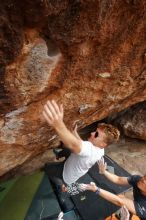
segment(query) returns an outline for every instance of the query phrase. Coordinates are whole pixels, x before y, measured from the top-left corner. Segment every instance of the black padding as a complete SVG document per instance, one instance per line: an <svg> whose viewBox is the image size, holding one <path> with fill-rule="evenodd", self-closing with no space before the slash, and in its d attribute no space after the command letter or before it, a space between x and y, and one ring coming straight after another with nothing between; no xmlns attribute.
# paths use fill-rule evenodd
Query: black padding
<svg viewBox="0 0 146 220"><path fill-rule="evenodd" d="M51 178L50 180L53 186L54 190L55 193L57 197L62 210L64 213L68 212L73 209L74 209L74 204L67 193L62 192L61 188L62 188L63 181L61 179L57 178L53 177L55 178Z"/></svg>
<svg viewBox="0 0 146 220"><path fill-rule="evenodd" d="M78 220L79 219L73 210L72 211L65 213L63 219L66 220Z"/></svg>
<svg viewBox="0 0 146 220"><path fill-rule="evenodd" d="M51 216L54 215L58 216L58 215L61 211L60 207L55 194L54 193L52 189L52 187L46 175L44 175L44 177L33 199L29 209L25 218L25 220L41 220Z"/></svg>
<svg viewBox="0 0 146 220"><path fill-rule="evenodd" d="M132 187L128 186L123 186L115 184L110 181L103 175L99 174L99 171L98 166L96 163L88 172L90 176L91 176L98 186L101 186L102 188L115 194L119 194L124 192L125 191L129 190ZM130 174L125 170L117 164L117 163L107 156L105 156L105 162L106 162L108 166L110 166L114 168L114 172L116 175L126 177L130 176Z"/></svg>
<svg viewBox="0 0 146 220"><path fill-rule="evenodd" d="M85 191L84 196L86 199L82 200L81 197L81 195L77 195L73 198L72 198L80 215L81 215L82 219L87 220L91 220L89 219L96 220L104 220L105 218L113 213L118 210L119 207L116 206L110 203L98 196L94 193L90 192L86 192Z"/></svg>
<svg viewBox="0 0 146 220"><path fill-rule="evenodd" d="M70 211L66 213L64 213L63 220L78 220L81 218L77 217L77 216L74 210ZM57 220L58 215L52 215L51 217L44 218L41 220Z"/></svg>
<svg viewBox="0 0 146 220"><path fill-rule="evenodd" d="M92 192L86 191L84 192L79 194L75 196L72 196L72 199L82 219L87 220L104 220L105 218L106 217L110 215L114 212L118 210L118 207L110 203L98 196L94 193ZM85 183L89 183L94 181L92 177L87 174L86 175L81 178L80 178L79 182Z"/></svg>
<svg viewBox="0 0 146 220"><path fill-rule="evenodd" d="M59 214L54 214L54 215L40 219L43 220L57 220Z"/></svg>
<svg viewBox="0 0 146 220"><path fill-rule="evenodd" d="M71 196L71 199L67 197L66 197L64 193L58 193L56 189L56 194L57 196L63 212L67 212L76 208L81 217L81 219L86 220L103 220L107 217L111 215L119 209L119 207L114 205L92 192L87 191L74 196ZM80 183L87 183L94 182L99 186L104 189L114 193L115 194L123 193L123 192L127 191L130 187L119 186L108 181L103 175L99 174L98 170L98 166L96 163L89 171L89 172L77 181ZM109 157L105 156L105 160L112 171L114 170L115 174L119 175L120 176L130 176L130 174L122 168L116 163L111 159ZM44 220L56 220L57 216L57 215L53 214L52 215L47 217L48 218L41 218ZM65 214L64 220L68 220L66 215ZM73 220L71 219L69 218L69 220ZM56 184L58 184L57 181ZM54 188L57 189L57 187Z"/></svg>
<svg viewBox="0 0 146 220"><path fill-rule="evenodd" d="M119 207L109 202L92 192L87 191L75 196L72 196L72 199L79 213L83 220L103 220L107 217L111 215L116 211L120 208ZM114 194L118 194L123 192L129 189L130 187L126 186L126 187L116 185L107 180L103 175L99 174L98 166L96 163L89 171L86 175L79 179L80 184L81 183L87 183L94 182L99 186L104 189L114 193ZM110 166L114 167L114 171L116 175L123 176L129 176L131 175L127 172L116 163L112 160L109 157L105 156L105 160L109 166Z"/></svg>
<svg viewBox="0 0 146 220"><path fill-rule="evenodd" d="M75 207L74 203L72 201L68 195L65 193L61 192L57 194L58 200L62 210L64 213L69 212L69 211L74 209Z"/></svg>

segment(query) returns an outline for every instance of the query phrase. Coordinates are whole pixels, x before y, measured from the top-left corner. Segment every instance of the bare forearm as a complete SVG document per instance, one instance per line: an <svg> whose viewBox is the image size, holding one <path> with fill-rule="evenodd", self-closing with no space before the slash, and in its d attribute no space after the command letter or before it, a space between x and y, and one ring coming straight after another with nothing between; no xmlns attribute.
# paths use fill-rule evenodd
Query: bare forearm
<svg viewBox="0 0 146 220"><path fill-rule="evenodd" d="M118 179L118 176L107 171L105 171L104 174L105 177L109 180L114 183L117 183Z"/></svg>
<svg viewBox="0 0 146 220"><path fill-rule="evenodd" d="M103 198L118 206L123 206L123 204L121 198L120 198L116 195L105 190L101 189L100 188L100 192L99 195Z"/></svg>
<svg viewBox="0 0 146 220"><path fill-rule="evenodd" d="M97 162L99 167L99 173L105 175L106 178L112 182L116 184L123 185L129 185L128 180L128 178L126 177L117 176L117 175L111 173L106 170L107 168L107 163L104 162L104 158L100 158L102 159Z"/></svg>
<svg viewBox="0 0 146 220"><path fill-rule="evenodd" d="M132 200L128 199L123 196L124 197L119 197L119 196L114 194L102 189L100 189L100 191L99 195L103 198L114 204L118 206L126 206L126 207L131 213L136 214L135 208L134 206L134 202Z"/></svg>
<svg viewBox="0 0 146 220"><path fill-rule="evenodd" d="M127 178L128 177L121 177L111 173L107 171L105 171L104 174L106 177L108 179L112 182L116 184L123 185L128 185L129 184Z"/></svg>

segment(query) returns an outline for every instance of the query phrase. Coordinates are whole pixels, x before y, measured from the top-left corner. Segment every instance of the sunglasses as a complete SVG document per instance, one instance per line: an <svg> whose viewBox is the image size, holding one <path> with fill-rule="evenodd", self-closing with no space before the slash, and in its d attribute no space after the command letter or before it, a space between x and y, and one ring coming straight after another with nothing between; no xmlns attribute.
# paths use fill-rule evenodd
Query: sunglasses
<svg viewBox="0 0 146 220"><path fill-rule="evenodd" d="M98 136L98 131L96 131L94 137L97 138Z"/></svg>

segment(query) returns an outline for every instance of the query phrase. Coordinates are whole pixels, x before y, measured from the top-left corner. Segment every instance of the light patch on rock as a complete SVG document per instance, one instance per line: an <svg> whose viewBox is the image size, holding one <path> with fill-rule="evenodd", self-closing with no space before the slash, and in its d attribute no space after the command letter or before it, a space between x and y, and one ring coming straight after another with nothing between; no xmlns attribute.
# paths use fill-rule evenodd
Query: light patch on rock
<svg viewBox="0 0 146 220"><path fill-rule="evenodd" d="M60 56L60 54L55 55L57 56L49 57L47 53L48 49L46 44L45 41L40 39L36 44L32 45L32 47L27 58L23 64L20 68L21 73L24 69L25 67L25 73L24 80L25 78L25 83L21 88L25 90L27 86L28 89L30 85L38 85L38 90L39 92L43 91L44 87L45 86L46 86L51 73L53 69L54 68L55 68L57 62Z"/></svg>
<svg viewBox="0 0 146 220"><path fill-rule="evenodd" d="M95 106L88 104L81 104L79 107L79 112L80 114L83 113L90 108L94 108Z"/></svg>
<svg viewBox="0 0 146 220"><path fill-rule="evenodd" d="M110 78L111 76L112 75L108 72L103 72L105 73L99 73L97 76L104 78Z"/></svg>
<svg viewBox="0 0 146 220"><path fill-rule="evenodd" d="M20 135L20 129L24 128L23 127L23 118L16 117L20 114L26 111L27 107L22 107L5 115L5 122L2 127L0 133L0 140L8 144L13 144L17 141L16 140L17 135Z"/></svg>
<svg viewBox="0 0 146 220"><path fill-rule="evenodd" d="M84 57L89 55L91 49L89 43L90 42L85 42L81 44L79 48L80 52L80 56L83 56Z"/></svg>
<svg viewBox="0 0 146 220"><path fill-rule="evenodd" d="M46 86L51 73L54 67L55 67L59 57L58 55L53 57L54 58L50 57L49 59L47 52L47 46L45 42L44 41L40 41L35 45L31 49L30 53L27 58L20 70L22 72L25 67L25 74L24 79L25 79L24 83L21 87L22 91L24 91L29 88L29 90L31 90L30 86L33 85L38 85L38 90L39 92L43 91L44 87L45 86ZM45 61L46 59L46 63Z"/></svg>
<svg viewBox="0 0 146 220"><path fill-rule="evenodd" d="M49 142L55 139L56 137L57 139L57 135L53 135L48 141Z"/></svg>
<svg viewBox="0 0 146 220"><path fill-rule="evenodd" d="M9 91L16 94L16 100L19 99L22 103L22 99L24 100L23 104L27 104L30 101L40 93L46 88L48 87L48 82L53 70L55 69L62 56L61 55L60 51L57 52L52 55L52 53L49 54L49 47L48 49L46 42L37 34L39 33L35 33L30 37L26 30L26 41L25 41L20 55L16 61L8 66L7 65L6 72L6 84L9 89Z"/></svg>
<svg viewBox="0 0 146 220"><path fill-rule="evenodd" d="M133 125L129 122L126 122L124 125L124 126L126 129L132 126Z"/></svg>
<svg viewBox="0 0 146 220"><path fill-rule="evenodd" d="M8 116L8 118L17 116L21 114L22 113L26 112L27 108L28 107L24 106L19 108L18 109L8 113L4 116L7 118Z"/></svg>
<svg viewBox="0 0 146 220"><path fill-rule="evenodd" d="M74 94L70 93L66 93L65 96L65 97L70 98L72 98L70 97Z"/></svg>
<svg viewBox="0 0 146 220"><path fill-rule="evenodd" d="M116 95L108 94L107 95L108 100L115 101L118 99Z"/></svg>

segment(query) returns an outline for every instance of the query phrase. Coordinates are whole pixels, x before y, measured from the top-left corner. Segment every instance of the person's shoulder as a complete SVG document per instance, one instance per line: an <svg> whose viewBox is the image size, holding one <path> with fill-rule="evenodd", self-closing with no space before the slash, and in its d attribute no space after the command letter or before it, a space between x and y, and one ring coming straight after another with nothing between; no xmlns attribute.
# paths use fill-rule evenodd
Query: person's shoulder
<svg viewBox="0 0 146 220"><path fill-rule="evenodd" d="M97 147L95 146L96 155L98 155L98 160L99 160L104 156L105 152L104 148Z"/></svg>
<svg viewBox="0 0 146 220"><path fill-rule="evenodd" d="M82 141L82 146L91 146L89 147L94 146L90 141L86 141L82 140L81 143Z"/></svg>
<svg viewBox="0 0 146 220"><path fill-rule="evenodd" d="M94 145L89 141L86 141L85 145L89 147L90 147L91 150L97 152L104 152L104 149Z"/></svg>
<svg viewBox="0 0 146 220"><path fill-rule="evenodd" d="M89 156L90 154L91 149L93 145L92 144L92 143L88 141L83 141L82 139L81 144L81 149L80 153L77 154L80 156Z"/></svg>
<svg viewBox="0 0 146 220"><path fill-rule="evenodd" d="M104 152L104 148L102 148L98 146L93 145L94 149L98 152Z"/></svg>

